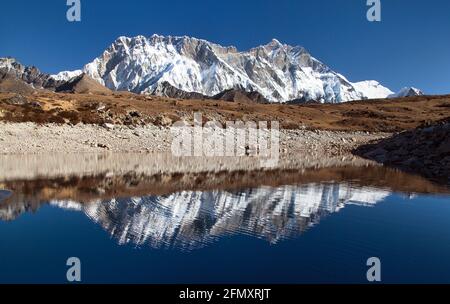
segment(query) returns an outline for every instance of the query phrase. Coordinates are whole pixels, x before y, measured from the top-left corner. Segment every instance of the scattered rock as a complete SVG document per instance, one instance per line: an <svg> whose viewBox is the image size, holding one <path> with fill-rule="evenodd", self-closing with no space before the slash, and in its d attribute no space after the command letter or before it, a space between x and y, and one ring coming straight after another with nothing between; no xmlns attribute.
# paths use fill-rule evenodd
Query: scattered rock
<svg viewBox="0 0 450 304"><path fill-rule="evenodd" d="M139 111L131 111L127 114L131 117L141 117L141 113L140 115Z"/></svg>
<svg viewBox="0 0 450 304"><path fill-rule="evenodd" d="M100 103L97 108L96 110L99 112L103 112L106 108L106 104L105 106L104 104Z"/></svg>
<svg viewBox="0 0 450 304"><path fill-rule="evenodd" d="M109 123L105 123L102 125L105 129L109 130L113 130L115 126L114 125L114 124Z"/></svg>
<svg viewBox="0 0 450 304"><path fill-rule="evenodd" d="M16 95L12 97L7 100L7 103L13 105L24 105L28 103L27 99L23 96L20 94L16 94Z"/></svg>
<svg viewBox="0 0 450 304"><path fill-rule="evenodd" d="M161 115L163 116L158 116L156 120L158 124L160 124L162 126L168 126L172 124L173 123L172 119L165 115Z"/></svg>
<svg viewBox="0 0 450 304"><path fill-rule="evenodd" d="M104 144L99 143L98 142L97 147L106 149L110 149L109 148L108 146Z"/></svg>

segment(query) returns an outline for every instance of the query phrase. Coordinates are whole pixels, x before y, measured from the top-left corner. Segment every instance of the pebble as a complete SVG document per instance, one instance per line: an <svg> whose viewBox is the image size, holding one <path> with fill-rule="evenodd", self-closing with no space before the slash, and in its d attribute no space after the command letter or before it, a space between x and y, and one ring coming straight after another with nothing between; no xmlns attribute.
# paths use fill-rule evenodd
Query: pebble
<svg viewBox="0 0 450 304"><path fill-rule="evenodd" d="M113 130L115 126L114 125L114 124L109 123L105 123L104 122L103 127L108 130Z"/></svg>

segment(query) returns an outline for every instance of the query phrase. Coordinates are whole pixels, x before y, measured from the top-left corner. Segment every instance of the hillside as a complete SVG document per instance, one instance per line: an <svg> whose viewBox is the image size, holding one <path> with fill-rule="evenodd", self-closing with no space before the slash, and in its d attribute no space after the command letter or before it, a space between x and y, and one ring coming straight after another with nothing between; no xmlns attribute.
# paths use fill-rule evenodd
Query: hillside
<svg viewBox="0 0 450 304"><path fill-rule="evenodd" d="M206 119L216 119L223 123L230 120L257 121L279 121L282 127L291 129L300 128L330 130L354 130L374 132L395 132L415 128L428 122L438 121L450 116L450 96L420 96L392 99L385 99L370 101L358 101L339 104L315 104L293 105L265 104L237 102L230 102L218 100L186 100L115 92L110 95L53 93L51 92L37 91L32 95L25 96L9 93L0 93L0 117L1 121L18 122L31 122L44 123L48 122L77 124L81 122L91 124L102 124L106 123L128 125L141 125L145 124L168 125L175 121L185 118L192 121L193 112L201 112Z"/></svg>
<svg viewBox="0 0 450 304"><path fill-rule="evenodd" d="M97 94L110 94L111 92L110 90L91 78L91 77L85 74L80 75L75 77L71 79L65 83L61 85L56 88L56 92L71 93L79 93L84 94L88 93Z"/></svg>

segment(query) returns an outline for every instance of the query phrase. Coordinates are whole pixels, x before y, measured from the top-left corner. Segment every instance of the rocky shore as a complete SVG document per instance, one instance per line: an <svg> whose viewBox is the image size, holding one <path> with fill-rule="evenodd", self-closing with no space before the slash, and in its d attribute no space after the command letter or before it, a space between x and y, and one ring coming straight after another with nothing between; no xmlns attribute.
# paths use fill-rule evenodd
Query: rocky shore
<svg viewBox="0 0 450 304"><path fill-rule="evenodd" d="M161 153L170 153L173 135L168 127L150 125L142 126L128 126L107 124L103 125L81 124L74 125L62 124L8 123L0 123L0 154L35 154L58 153L96 153L100 152ZM287 130L281 129L280 134L280 153L291 157L298 158L310 156L330 156L349 155L350 151L361 145L374 140L388 137L390 133L352 131L344 132L340 131L310 130L297 129Z"/></svg>
<svg viewBox="0 0 450 304"><path fill-rule="evenodd" d="M355 150L355 154L374 160L385 165L398 168L410 172L418 173L426 177L439 180L450 185L450 120L448 118L437 123L423 126L413 130L403 132L375 143L363 145Z"/></svg>

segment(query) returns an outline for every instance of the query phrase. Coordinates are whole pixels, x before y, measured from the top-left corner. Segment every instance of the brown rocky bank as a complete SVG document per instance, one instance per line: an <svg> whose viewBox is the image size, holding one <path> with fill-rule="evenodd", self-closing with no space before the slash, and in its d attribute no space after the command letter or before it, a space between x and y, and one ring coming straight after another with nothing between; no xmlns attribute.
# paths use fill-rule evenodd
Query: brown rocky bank
<svg viewBox="0 0 450 304"><path fill-rule="evenodd" d="M450 117L439 122L422 126L413 130L406 131L370 144L360 146L353 152L357 155L376 161L385 165L398 168L410 172L418 173L428 178L434 179L443 183L450 185Z"/></svg>

